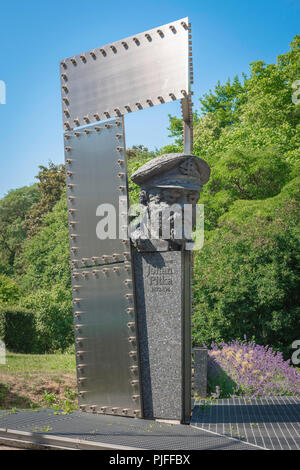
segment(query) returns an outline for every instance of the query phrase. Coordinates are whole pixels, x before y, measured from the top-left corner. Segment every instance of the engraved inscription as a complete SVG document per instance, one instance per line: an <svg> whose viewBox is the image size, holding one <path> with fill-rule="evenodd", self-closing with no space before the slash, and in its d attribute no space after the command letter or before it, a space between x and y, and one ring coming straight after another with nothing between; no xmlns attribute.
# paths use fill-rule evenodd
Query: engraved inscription
<svg viewBox="0 0 300 470"><path fill-rule="evenodd" d="M173 284L173 278L174 270L172 266L173 261L172 260L166 261L164 266L159 267L150 265L148 265L148 269L146 275L151 292L171 292L171 287Z"/></svg>

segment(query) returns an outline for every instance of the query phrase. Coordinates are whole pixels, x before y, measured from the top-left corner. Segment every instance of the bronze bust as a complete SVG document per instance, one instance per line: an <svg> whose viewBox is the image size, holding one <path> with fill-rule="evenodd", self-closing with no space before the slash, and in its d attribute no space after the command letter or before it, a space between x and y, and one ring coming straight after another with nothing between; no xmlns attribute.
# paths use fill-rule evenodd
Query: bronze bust
<svg viewBox="0 0 300 470"><path fill-rule="evenodd" d="M142 212L138 222L131 231L130 237L134 246L140 251L157 251L180 250L184 249L186 241L190 241L191 231L183 227L183 222L188 224L191 229L194 224L195 210L203 185L208 181L210 174L210 168L205 161L195 156L180 153L162 155L153 159L142 166L131 176L132 181L141 186L140 201ZM182 230L178 230L179 225Z"/></svg>

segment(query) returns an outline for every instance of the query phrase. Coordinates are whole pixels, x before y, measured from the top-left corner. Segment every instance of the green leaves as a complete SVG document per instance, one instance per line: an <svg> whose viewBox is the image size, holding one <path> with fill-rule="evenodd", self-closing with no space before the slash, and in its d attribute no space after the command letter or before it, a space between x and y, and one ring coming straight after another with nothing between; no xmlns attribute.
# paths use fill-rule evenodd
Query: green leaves
<svg viewBox="0 0 300 470"><path fill-rule="evenodd" d="M70 265L68 235L68 224L67 201L65 190L64 191L61 200L54 206L53 210L45 215L43 219L42 224L37 234L31 238L27 239L23 246L22 252L16 263L16 268L22 276L20 281L23 289L28 290L39 288L48 288L55 283L59 283L65 288L70 288Z"/></svg>
<svg viewBox="0 0 300 470"><path fill-rule="evenodd" d="M203 249L195 256L195 286L194 295L196 299L194 318L195 328L194 335L198 344L225 341L233 339L243 339L244 334L255 339L258 344L270 344L288 354L290 345L300 332L300 320L298 304L299 280L299 261L298 248L300 240L299 218L296 193L283 192L279 195L265 201L239 201L228 214L222 217L218 228L207 234Z"/></svg>
<svg viewBox="0 0 300 470"><path fill-rule="evenodd" d="M3 305L9 305L7 304L13 305L17 302L20 296L20 291L17 284L14 280L9 277L5 275L0 275L0 306Z"/></svg>
<svg viewBox="0 0 300 470"><path fill-rule="evenodd" d="M13 266L16 256L20 250L22 242L26 239L26 233L23 226L26 216L31 207L36 204L40 197L37 186L34 185L30 187L26 186L15 190L11 190L4 198L0 200L0 272L11 274L13 270Z"/></svg>
<svg viewBox="0 0 300 470"><path fill-rule="evenodd" d="M31 209L26 215L26 219L23 226L28 236L32 236L37 233L38 229L42 222L43 216L52 210L55 205L60 199L65 187L65 170L64 165L56 165L49 161L49 167L39 166L40 170L36 178L40 181L37 185L40 195L40 199Z"/></svg>
<svg viewBox="0 0 300 470"><path fill-rule="evenodd" d="M208 161L211 167L211 177L200 198L205 207L205 241L203 249L195 256L195 290L196 304L194 318L194 334L197 344L242 339L245 334L261 344L270 344L284 351L288 356L291 342L300 335L300 319L298 303L299 281L299 225L300 107L292 102L292 82L300 77L300 36L296 36L289 52L280 56L276 64L265 64L262 60L252 63L249 77L244 77L243 85L237 80L222 85L218 83L214 91L200 99L203 115L194 127L195 153Z"/></svg>
<svg viewBox="0 0 300 470"><path fill-rule="evenodd" d="M247 151L233 150L221 157L213 169L211 178L208 184L208 187L213 195L220 190L225 190L229 192L233 199L245 199L249 200L256 199L263 199L277 195L288 180L290 170L290 166L275 150L267 151L262 150L252 151Z"/></svg>
<svg viewBox="0 0 300 470"><path fill-rule="evenodd" d="M239 122L241 111L241 106L245 101L245 96L246 90L239 80L237 76L235 76L232 82L232 84L229 78L225 85L221 85L219 81L218 82L213 93L210 90L210 93L204 95L200 100L201 105L200 109L204 115L212 114L216 120L219 128L224 128L227 126L231 126Z"/></svg>
<svg viewBox="0 0 300 470"><path fill-rule="evenodd" d="M61 200L57 202L52 211L44 216L38 232L23 244L23 250L16 264L16 268L20 275L20 285L23 290L23 296L19 303L34 312L36 327L36 343L39 352L66 350L73 342L73 324L71 281L68 234L67 198L64 190Z"/></svg>
<svg viewBox="0 0 300 470"><path fill-rule="evenodd" d="M223 86L218 82L215 89L200 99L202 115L199 121L195 123L194 138L194 153L207 160L209 164L214 165L224 153L234 150L250 151L260 149L265 150L275 146L283 158L294 163L299 158L300 134L300 105L295 105L292 101L292 83L300 77L300 36L296 36L292 43L290 52L279 56L277 64L266 64L262 61L252 62L249 77L243 76L244 80L242 84L235 76L233 81L228 80Z"/></svg>

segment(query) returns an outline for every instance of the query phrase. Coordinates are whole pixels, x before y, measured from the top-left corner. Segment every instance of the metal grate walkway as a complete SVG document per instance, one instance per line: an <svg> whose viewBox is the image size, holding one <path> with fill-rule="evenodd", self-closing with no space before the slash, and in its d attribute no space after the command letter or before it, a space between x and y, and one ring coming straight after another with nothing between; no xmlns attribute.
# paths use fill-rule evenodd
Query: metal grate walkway
<svg viewBox="0 0 300 470"><path fill-rule="evenodd" d="M65 447L115 449L182 450L203 449L210 450L216 449L229 450L250 450L254 448L242 442L230 440L226 437L213 435L203 430L196 429L186 425L175 425L140 419L76 412L66 415L54 415L52 410L27 411L23 410L12 414L0 411L0 440L6 437L16 439L25 440L39 444L59 445Z"/></svg>
<svg viewBox="0 0 300 470"><path fill-rule="evenodd" d="M167 424L155 421L80 412L76 411L70 414L56 414L50 409L41 409L37 411L24 410L13 413L9 411L0 411L0 442L15 444L19 442L63 448L92 449L149 450L219 450L300 449L300 399L293 397L275 397L264 399L247 399L241 398L218 400L209 405L204 401L197 403L194 408L190 425Z"/></svg>
<svg viewBox="0 0 300 470"><path fill-rule="evenodd" d="M262 399L250 399L240 398L217 400L213 404L207 405L203 400L196 404L193 412L191 426L219 435L235 438L253 445L272 450L293 450L300 449L300 399L295 397L273 397Z"/></svg>

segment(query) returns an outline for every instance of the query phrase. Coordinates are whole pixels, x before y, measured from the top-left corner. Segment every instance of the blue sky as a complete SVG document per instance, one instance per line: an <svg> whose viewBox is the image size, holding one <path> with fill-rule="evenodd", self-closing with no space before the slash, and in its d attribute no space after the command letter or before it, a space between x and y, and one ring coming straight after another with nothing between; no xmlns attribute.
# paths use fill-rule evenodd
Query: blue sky
<svg viewBox="0 0 300 470"><path fill-rule="evenodd" d="M248 73L250 61L263 60L269 63L275 61L277 55L286 52L294 35L299 34L300 4L297 0L213 0L171 0L133 1L91 2L56 0L46 1L0 0L0 80L5 81L7 89L7 103L0 106L0 198L10 189L33 183L40 164L46 165L49 160L60 163L64 160L63 154L62 123L60 97L59 60L187 16L192 23L195 102L197 106L199 96L213 88L218 80L222 82L237 74ZM126 145L143 144L152 149L169 143L168 132L168 113L179 114L179 104L175 102L126 116Z"/></svg>

